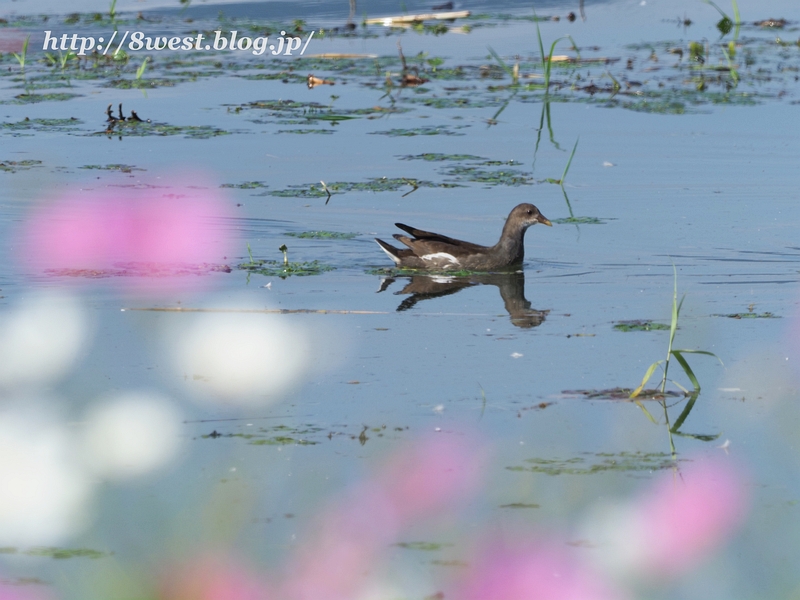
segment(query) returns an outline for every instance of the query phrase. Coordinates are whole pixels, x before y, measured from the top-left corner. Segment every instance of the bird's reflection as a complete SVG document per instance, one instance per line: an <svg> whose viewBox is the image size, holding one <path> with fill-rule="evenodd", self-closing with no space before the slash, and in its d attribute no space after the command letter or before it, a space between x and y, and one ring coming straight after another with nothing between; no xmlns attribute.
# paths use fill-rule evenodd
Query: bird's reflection
<svg viewBox="0 0 800 600"><path fill-rule="evenodd" d="M454 294L466 288L481 285L493 285L497 286L513 325L522 328L531 328L539 326L544 321L550 310L538 310L531 308L531 303L524 296L525 278L523 271L511 273L476 274L468 276L425 275L395 276L383 279L378 292L383 292L398 279L405 279L409 281L402 290L395 292L395 295L410 295L399 304L397 311L404 311L413 307L420 301Z"/></svg>

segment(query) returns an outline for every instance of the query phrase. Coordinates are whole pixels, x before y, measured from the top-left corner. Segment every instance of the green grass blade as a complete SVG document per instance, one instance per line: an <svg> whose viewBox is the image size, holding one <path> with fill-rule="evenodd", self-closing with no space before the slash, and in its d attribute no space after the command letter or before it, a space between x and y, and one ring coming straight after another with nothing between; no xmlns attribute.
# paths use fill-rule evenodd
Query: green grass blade
<svg viewBox="0 0 800 600"><path fill-rule="evenodd" d="M715 354L709 351L698 350L690 349L677 349L672 352L678 352L684 354L689 354L687 353L696 354L701 354L711 356L717 359L724 368L724 362Z"/></svg>
<svg viewBox="0 0 800 600"><path fill-rule="evenodd" d="M552 64L552 59L555 48L559 41L565 39L565 35L561 37L556 39L551 45L547 60L547 63L545 67L545 85L548 90L549 88L550 77Z"/></svg>
<svg viewBox="0 0 800 600"><path fill-rule="evenodd" d="M540 29L538 23L538 19L536 20L537 36L539 48L542 64L543 71L546 70L545 57ZM534 17L536 17L535 9L534 11Z"/></svg>
<svg viewBox="0 0 800 600"><path fill-rule="evenodd" d="M570 217L574 219L574 214L567 194L565 188L561 185L561 189L567 206ZM576 222L576 228L578 228L578 224Z"/></svg>
<svg viewBox="0 0 800 600"><path fill-rule="evenodd" d="M566 177L570 167L578 145L579 137L578 137L566 165L559 184L563 187Z"/></svg>
<svg viewBox="0 0 800 600"><path fill-rule="evenodd" d="M703 0L703 2L712 6L717 10L723 18L727 18L729 19L728 15L718 6L711 0Z"/></svg>
<svg viewBox="0 0 800 600"><path fill-rule="evenodd" d="M679 350L673 350L672 354L681 366L694 387L695 392L700 390L700 385L693 371L686 360L682 354Z"/></svg>
<svg viewBox="0 0 800 600"><path fill-rule="evenodd" d="M739 75L737 70L728 51L723 47L721 49L727 61L729 69L729 72L734 83L734 86L738 86L739 80Z"/></svg>
<svg viewBox="0 0 800 600"><path fill-rule="evenodd" d="M660 365L666 361L660 360L650 365L644 376L640 385L630 394L629 398L632 399L636 398L642 391L656 369Z"/></svg>
<svg viewBox="0 0 800 600"><path fill-rule="evenodd" d="M658 422L646 408L639 400L634 400L635 403L643 412L653 424L658 424Z"/></svg>
<svg viewBox="0 0 800 600"><path fill-rule="evenodd" d="M541 138L543 127L544 129L545 110L549 103L548 99L545 98L542 105L542 110L541 114L539 127L537 131L537 137L533 155L532 168L535 173L535 169L536 159Z"/></svg>
<svg viewBox="0 0 800 600"><path fill-rule="evenodd" d="M678 431L686 419L693 408L697 399L699 395L699 391L695 391L691 396L687 402L683 410L671 428L671 433L678 433Z"/></svg>
<svg viewBox="0 0 800 600"><path fill-rule="evenodd" d="M741 25L741 19L738 6L737 0L732 0L732 6L734 17L734 23L737 25Z"/></svg>
<svg viewBox="0 0 800 600"><path fill-rule="evenodd" d="M621 85L617 79L608 71L606 71L606 75L612 80L613 84L613 89L615 93L619 91L621 89Z"/></svg>
<svg viewBox="0 0 800 600"><path fill-rule="evenodd" d="M723 432L715 435L709 434L696 434L684 433L677 431L673 432L671 431L672 434L687 438L691 438L700 441L708 442L716 440L720 438Z"/></svg>
<svg viewBox="0 0 800 600"><path fill-rule="evenodd" d="M145 57L141 65L140 66L137 70L136 75L136 79L139 80L142 78L146 69L149 58L150 57Z"/></svg>
<svg viewBox="0 0 800 600"><path fill-rule="evenodd" d="M512 69L508 67L501 57L494 51L492 47L487 46L487 48L490 53L495 59L507 74L514 80L515 78L514 74Z"/></svg>
<svg viewBox="0 0 800 600"><path fill-rule="evenodd" d="M678 382L672 379L668 380L675 385L677 387L686 395L690 395L692 393L682 385Z"/></svg>
<svg viewBox="0 0 800 600"><path fill-rule="evenodd" d="M582 59L581 58L580 52L577 45L574 40L569 34L564 37L568 38L571 42L574 50L575 50L576 54L578 60Z"/></svg>

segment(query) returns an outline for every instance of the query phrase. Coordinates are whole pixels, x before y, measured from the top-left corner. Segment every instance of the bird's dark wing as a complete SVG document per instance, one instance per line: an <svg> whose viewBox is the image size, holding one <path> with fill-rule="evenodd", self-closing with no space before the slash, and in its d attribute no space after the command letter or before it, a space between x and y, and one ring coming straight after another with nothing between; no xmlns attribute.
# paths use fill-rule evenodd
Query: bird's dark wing
<svg viewBox="0 0 800 600"><path fill-rule="evenodd" d="M486 247L453 238L432 232L417 229L401 223L394 223L397 227L412 235L415 239L407 241L408 237L395 235L394 237L413 249L414 247L409 241L417 241L435 244L436 249L430 248L434 252L450 252L456 249L460 249L469 252L486 250Z"/></svg>

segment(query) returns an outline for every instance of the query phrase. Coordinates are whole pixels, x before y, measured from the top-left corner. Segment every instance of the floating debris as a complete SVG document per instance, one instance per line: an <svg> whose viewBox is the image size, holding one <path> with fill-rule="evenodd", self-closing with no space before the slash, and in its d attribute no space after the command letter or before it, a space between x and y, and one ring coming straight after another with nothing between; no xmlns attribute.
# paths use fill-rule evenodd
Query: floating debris
<svg viewBox="0 0 800 600"><path fill-rule="evenodd" d="M307 78L307 86L310 90L317 86L322 85L335 85L335 82L328 80L316 77L310 73Z"/></svg>
<svg viewBox="0 0 800 600"><path fill-rule="evenodd" d="M386 26L392 26L400 24L406 24L419 23L431 20L451 20L467 18L471 15L471 11L454 11L450 12L428 13L365 19L364 23L368 25L371 24L380 24Z"/></svg>

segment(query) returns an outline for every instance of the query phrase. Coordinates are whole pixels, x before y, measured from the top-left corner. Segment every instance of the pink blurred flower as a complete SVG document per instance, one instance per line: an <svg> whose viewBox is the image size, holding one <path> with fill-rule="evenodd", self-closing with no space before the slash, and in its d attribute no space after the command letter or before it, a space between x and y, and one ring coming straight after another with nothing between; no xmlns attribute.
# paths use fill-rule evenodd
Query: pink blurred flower
<svg viewBox="0 0 800 600"><path fill-rule="evenodd" d="M471 496L479 484L483 457L474 444L468 445L465 440L450 439L441 434L418 443L395 455L381 471L380 484L391 499L395 513L404 521L422 517L433 511L445 508L456 499Z"/></svg>
<svg viewBox="0 0 800 600"><path fill-rule="evenodd" d="M369 583L369 577L391 543L397 540L398 535L411 520L431 516L435 511L453 507L473 490L478 482L482 459L475 446L441 436L420 441L396 453L380 471L380 475L353 488L341 499L324 512L313 533L290 564L283 597L295 600L351 600Z"/></svg>
<svg viewBox="0 0 800 600"><path fill-rule="evenodd" d="M168 187L140 189L108 188L70 194L33 211L23 235L21 258L32 266L55 274L90 277L129 276L149 278L169 287L179 275L202 274L208 271L209 263L219 263L228 250L229 236L220 226L220 218L228 215L224 202L216 189L195 187L174 183Z"/></svg>
<svg viewBox="0 0 800 600"><path fill-rule="evenodd" d="M182 565L171 571L164 581L159 598L166 600L269 600L274 597L265 582L248 570L240 563L230 558L211 556L207 556Z"/></svg>
<svg viewBox="0 0 800 600"><path fill-rule="evenodd" d="M0 585L0 600L51 600L55 597L47 590L38 589L30 586L25 587L5 585Z"/></svg>
<svg viewBox="0 0 800 600"><path fill-rule="evenodd" d="M671 578L688 570L721 545L735 530L746 515L747 497L741 474L728 463L720 459L705 459L662 475L647 488L642 495L624 503L600 507L592 513L585 526L584 536L599 548L590 556L608 571L623 579Z"/></svg>
<svg viewBox="0 0 800 600"><path fill-rule="evenodd" d="M646 542L642 559L646 568L652 572L667 575L675 574L686 570L722 543L736 528L746 515L747 499L741 475L728 463L721 460L703 460L682 469L680 474L664 474L651 488L638 503L637 510L642 528L641 536Z"/></svg>
<svg viewBox="0 0 800 600"><path fill-rule="evenodd" d="M455 591L444 596L456 600L617 600L627 597L620 591L615 589L599 575L591 570L574 556L556 544L522 547L512 547L500 544L489 544L473 560L468 575L455 585Z"/></svg>

